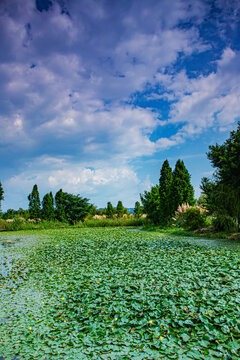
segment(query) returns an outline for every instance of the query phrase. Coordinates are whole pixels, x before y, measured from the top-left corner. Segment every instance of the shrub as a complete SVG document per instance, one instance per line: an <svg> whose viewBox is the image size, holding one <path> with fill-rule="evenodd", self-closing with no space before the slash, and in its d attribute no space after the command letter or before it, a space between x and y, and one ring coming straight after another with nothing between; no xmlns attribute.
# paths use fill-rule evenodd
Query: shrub
<svg viewBox="0 0 240 360"><path fill-rule="evenodd" d="M6 221L2 219L0 219L0 232L2 230L6 230Z"/></svg>
<svg viewBox="0 0 240 360"><path fill-rule="evenodd" d="M185 213L188 208L190 208L190 205L185 203L184 203L180 205L179 204L177 211L175 211L175 217L172 219L174 222L173 226L179 227L183 227L182 226L184 222L183 214Z"/></svg>
<svg viewBox="0 0 240 360"><path fill-rule="evenodd" d="M206 224L206 217L205 213L200 210L200 208L196 207L190 207L183 213L183 217L184 221L182 225L183 227L184 228L188 230L194 230L198 229L202 227Z"/></svg>
<svg viewBox="0 0 240 360"><path fill-rule="evenodd" d="M237 226L236 222L233 218L228 215L221 214L217 214L212 220L212 224L216 230L216 231L231 232L235 231L235 230Z"/></svg>

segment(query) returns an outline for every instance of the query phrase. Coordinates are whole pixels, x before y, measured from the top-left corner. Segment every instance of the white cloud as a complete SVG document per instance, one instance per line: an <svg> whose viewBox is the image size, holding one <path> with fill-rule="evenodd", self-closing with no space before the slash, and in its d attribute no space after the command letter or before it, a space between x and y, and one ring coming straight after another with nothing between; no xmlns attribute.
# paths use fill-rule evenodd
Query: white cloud
<svg viewBox="0 0 240 360"><path fill-rule="evenodd" d="M27 196L31 191L34 184L38 184L38 186L41 196L50 191L55 192L61 188L65 191L83 196L89 197L92 202L99 206L106 206L105 201L112 201L115 205L118 200L122 200L125 206L132 206L139 197L139 192L144 189L134 170L129 166L123 163L116 164L105 162L93 163L88 167L83 163L73 163L66 158L50 158L45 156L30 162L24 171L17 174L8 179L4 184L5 193L9 203L19 204L19 207L27 207ZM11 198L14 193L14 199Z"/></svg>
<svg viewBox="0 0 240 360"><path fill-rule="evenodd" d="M217 72L213 72L206 76L200 76L197 78L187 78L185 71L174 76L164 75L159 75L159 79L175 97L175 101L171 107L169 122L182 124L182 126L176 135L172 136L169 140L173 140L184 141L185 138L199 134L203 131L212 127L225 128L234 123L240 116L240 105L239 101L240 95L240 87L237 74L239 70L240 54L228 48L223 53L221 59L217 61Z"/></svg>

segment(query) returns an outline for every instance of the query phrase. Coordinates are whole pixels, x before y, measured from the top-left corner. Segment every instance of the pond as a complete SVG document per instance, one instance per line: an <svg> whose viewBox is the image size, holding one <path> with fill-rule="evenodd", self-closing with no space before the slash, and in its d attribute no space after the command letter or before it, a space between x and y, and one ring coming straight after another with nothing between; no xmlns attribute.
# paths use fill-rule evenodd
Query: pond
<svg viewBox="0 0 240 360"><path fill-rule="evenodd" d="M239 281L240 277L240 250L239 241L231 240L193 238L168 235L155 232L135 231L124 228L102 228L82 229L73 228L62 230L0 234L0 340L0 360L16 360L20 353L22 359L35 359L78 360L119 358L129 360L141 360L162 358L195 359L225 359L238 360L240 331L239 315L240 293Z"/></svg>

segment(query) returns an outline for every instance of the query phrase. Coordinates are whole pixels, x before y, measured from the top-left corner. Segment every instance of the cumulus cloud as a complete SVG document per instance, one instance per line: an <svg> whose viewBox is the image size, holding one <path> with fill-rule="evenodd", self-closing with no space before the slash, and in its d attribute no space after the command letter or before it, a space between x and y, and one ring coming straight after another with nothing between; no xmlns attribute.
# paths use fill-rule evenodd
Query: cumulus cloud
<svg viewBox="0 0 240 360"><path fill-rule="evenodd" d="M168 75L160 74L158 80L167 88L168 92L166 95L171 94L175 100L171 106L169 117L169 123L180 124L180 127L177 133L167 140L174 144L183 142L186 138L202 133L205 130L212 127L216 127L220 129L226 129L234 123L240 116L240 105L239 101L240 95L240 87L238 79L240 59L240 53L227 47L223 52L221 58L216 61L217 67L216 72L212 72L206 76L200 76L197 78L189 78L184 71L173 75Z"/></svg>
<svg viewBox="0 0 240 360"><path fill-rule="evenodd" d="M211 15L214 10L206 1L176 0L172 3L167 0L157 1L153 0L113 1L91 0L69 1L61 0L43 1L27 0L23 2L16 0L2 0L0 6L0 41L1 45L0 62L0 157L11 153L5 162L19 163L15 176L5 178L11 188L18 180L26 190L36 182L42 185L43 189L61 187L61 179L66 180L66 190L78 191L79 187L90 194L103 186L107 194L112 198L127 185L136 194L133 183L139 191L137 171L128 164L137 157L146 157L184 143L187 138L198 136L208 128L226 129L240 116L239 99L240 94L238 80L240 55L234 46L225 45L215 54L216 41L204 36L204 30L208 23L215 28L215 37L223 39L227 31L223 24L233 22L232 31L236 31L239 7L236 1L215 1L217 17ZM201 54L208 54L209 62L215 66L206 73L201 72L201 65L193 78L187 71L187 65ZM165 135L164 128L170 124L176 125L176 132L170 136ZM168 106L170 112L165 113L161 101ZM34 175L37 170L33 165L36 160L40 175ZM152 136L161 127L161 136ZM221 26L221 17L225 20Z"/></svg>
<svg viewBox="0 0 240 360"><path fill-rule="evenodd" d="M105 138L113 152L121 149L126 157L125 147L127 143L132 157L139 155L150 155L158 147L149 140L149 135L158 125L157 115L150 110L124 104L134 92L143 90L147 83L153 82L158 69L163 68L176 61L179 52L189 54L202 48L197 29L177 29L176 25L180 22L200 18L206 10L201 1L193 4L176 0L175 6L171 8L166 0L160 3L151 2L152 7L146 7L145 2L133 2L129 5L123 4L123 16L119 17L120 5L116 3L106 4L102 2L86 1L68 3L55 1L35 6L35 1L28 0L23 7L17 1L3 2L0 14L3 31L2 40L6 47L5 56L0 67L1 86L0 91L4 114L9 123L8 127L13 129L11 136L6 132L5 141L22 147L22 142L16 141L18 134L15 130L15 118L18 113L22 120L21 129L22 137L40 147L42 141L51 141L54 147L54 140L60 138L66 148L78 139L83 151L101 151L106 153ZM94 139L94 144L82 144L90 138Z"/></svg>
<svg viewBox="0 0 240 360"><path fill-rule="evenodd" d="M89 197L91 201L95 203L99 206L105 206L106 199L116 204L118 200L122 200L126 206L130 206L139 197L139 191L143 191L142 185L135 171L129 166L122 163L117 166L112 163L105 163L101 162L93 163L90 167L83 163L77 163L68 158L56 158L45 156L37 159L33 162L29 162L25 170L9 178L4 187L10 202L16 202L24 208L27 201L27 194L30 193L34 184L38 184L41 196L50 191L56 192L61 188L67 192L78 194L79 192L83 196ZM14 199L11 197L14 193Z"/></svg>

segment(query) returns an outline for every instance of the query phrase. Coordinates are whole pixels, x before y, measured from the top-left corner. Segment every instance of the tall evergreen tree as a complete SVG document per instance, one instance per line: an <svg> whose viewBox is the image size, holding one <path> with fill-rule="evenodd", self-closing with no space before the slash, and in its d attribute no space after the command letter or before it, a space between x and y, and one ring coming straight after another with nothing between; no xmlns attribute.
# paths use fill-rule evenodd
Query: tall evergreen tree
<svg viewBox="0 0 240 360"><path fill-rule="evenodd" d="M118 201L117 208L116 206L116 211L119 217L122 217L124 215L125 211L125 209L122 203L122 201Z"/></svg>
<svg viewBox="0 0 240 360"><path fill-rule="evenodd" d="M56 219L61 222L62 222L66 221L66 217L64 205L64 194L61 188L55 195L55 199L56 215Z"/></svg>
<svg viewBox="0 0 240 360"><path fill-rule="evenodd" d="M48 220L54 220L55 214L55 212L53 204L53 197L52 193L48 193L43 197L42 206L42 215L43 219Z"/></svg>
<svg viewBox="0 0 240 360"><path fill-rule="evenodd" d="M1 203L3 199L4 201L4 192L1 181L0 184L0 214L1 212Z"/></svg>
<svg viewBox="0 0 240 360"><path fill-rule="evenodd" d="M178 206L184 203L188 203L190 205L194 205L195 202L194 197L194 191L190 181L190 175L188 171L185 166L183 161L179 159L176 163L175 168L173 172L173 176L172 181L170 198L171 200L171 208L172 214L177 210Z"/></svg>
<svg viewBox="0 0 240 360"><path fill-rule="evenodd" d="M50 194L51 199L53 207L54 207L54 200L53 193L52 192L48 193Z"/></svg>
<svg viewBox="0 0 240 360"><path fill-rule="evenodd" d="M134 214L136 217L140 217L143 213L142 206L141 206L139 201L137 201L136 203L135 201Z"/></svg>
<svg viewBox="0 0 240 360"><path fill-rule="evenodd" d="M108 217L112 217L115 213L116 209L115 210L111 202L109 202L108 201L106 210L106 214Z"/></svg>
<svg viewBox="0 0 240 360"><path fill-rule="evenodd" d="M37 185L35 184L32 191L28 196L29 204L29 213L31 218L39 218L40 216L41 209L41 205L39 193Z"/></svg>
<svg viewBox="0 0 240 360"><path fill-rule="evenodd" d="M167 223L171 215L171 200L170 196L171 196L172 174L172 170L169 164L168 160L165 160L162 167L160 174L159 185L160 205L159 212L159 219L161 224L163 225Z"/></svg>

